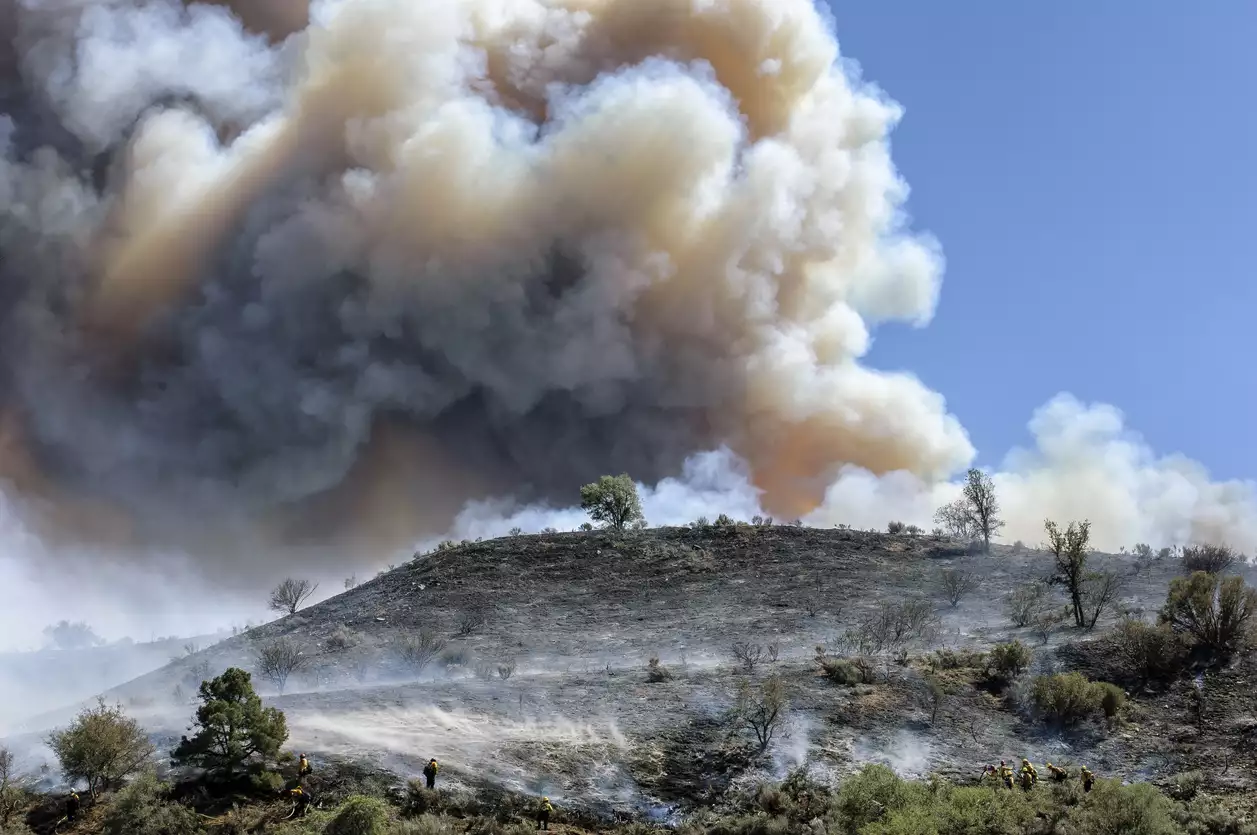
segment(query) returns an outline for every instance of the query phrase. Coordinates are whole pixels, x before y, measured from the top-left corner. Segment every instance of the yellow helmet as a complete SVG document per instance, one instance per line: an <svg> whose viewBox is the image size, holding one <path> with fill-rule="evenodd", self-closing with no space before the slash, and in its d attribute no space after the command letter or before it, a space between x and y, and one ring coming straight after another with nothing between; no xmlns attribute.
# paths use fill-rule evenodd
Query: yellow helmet
<svg viewBox="0 0 1257 835"><path fill-rule="evenodd" d="M543 796L543 801L549 801L549 799L547 796Z"/></svg>

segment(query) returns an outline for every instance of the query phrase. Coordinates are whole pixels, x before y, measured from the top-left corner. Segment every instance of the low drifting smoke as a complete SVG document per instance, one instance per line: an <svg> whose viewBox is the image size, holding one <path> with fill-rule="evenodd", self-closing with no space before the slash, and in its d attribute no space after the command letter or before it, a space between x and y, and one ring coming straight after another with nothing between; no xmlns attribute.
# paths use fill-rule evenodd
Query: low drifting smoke
<svg viewBox="0 0 1257 835"><path fill-rule="evenodd" d="M842 61L832 23L810 0L321 0L0 0L0 480L7 526L38 543L8 556L97 555L97 564L188 562L198 583L252 582L298 560L312 573L369 561L451 528L476 536L582 521L569 506L581 483L623 471L644 482L647 516L655 525L726 513L883 527L892 517L925 525L975 451L941 397L912 376L862 366L874 326L890 321L927 325L939 296L943 259L932 237L912 231L887 141L901 110ZM1053 400L1034 417L1035 450L1011 456L997 479L1013 538L1038 540L1042 517L1092 518L1102 544L1219 538L1248 549L1257 543L1257 513L1250 484L1215 484L1190 461L1155 458L1110 408Z"/></svg>

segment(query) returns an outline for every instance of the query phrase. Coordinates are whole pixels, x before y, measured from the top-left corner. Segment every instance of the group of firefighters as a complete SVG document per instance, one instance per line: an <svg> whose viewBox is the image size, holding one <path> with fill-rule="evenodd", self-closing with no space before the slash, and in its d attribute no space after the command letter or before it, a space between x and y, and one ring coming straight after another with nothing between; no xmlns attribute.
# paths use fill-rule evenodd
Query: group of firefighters
<svg viewBox="0 0 1257 835"><path fill-rule="evenodd" d="M983 769L983 778L993 778L1010 790L1018 783L1024 791L1029 791L1039 780L1038 770L1028 760L1023 758L1020 770L1016 772L1001 759L999 767L990 764ZM1066 769L1047 762L1046 767L1053 782L1063 782L1069 779L1069 774ZM1082 766L1079 774L1084 792L1090 792L1095 782L1095 775L1086 766Z"/></svg>
<svg viewBox="0 0 1257 835"><path fill-rule="evenodd" d="M313 801L313 795L303 786L306 776L313 771L304 752L300 757L298 767L298 779L296 785L285 793L294 801L294 809L290 817L304 817ZM548 797L542 797L536 811L537 829L548 831L548 826L553 807ZM428 790L434 790L437 775L441 767L436 759L432 757L425 766L422 772L425 779L425 785Z"/></svg>

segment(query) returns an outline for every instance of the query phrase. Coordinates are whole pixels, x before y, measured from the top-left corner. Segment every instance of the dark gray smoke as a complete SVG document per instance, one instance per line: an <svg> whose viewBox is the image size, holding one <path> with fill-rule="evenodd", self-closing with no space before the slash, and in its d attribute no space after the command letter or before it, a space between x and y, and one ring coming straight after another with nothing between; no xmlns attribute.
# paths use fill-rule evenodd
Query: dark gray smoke
<svg viewBox="0 0 1257 835"><path fill-rule="evenodd" d="M580 482L621 470L647 482L678 473L687 455L725 443L746 460L770 510L797 514L814 508L842 464L941 478L973 454L940 398L911 378L860 367L869 320L930 317L941 267L932 245L904 234L899 206L906 193L890 162L885 138L898 110L841 74L831 28L808 0L735 0L701 7L681 0L325 1L307 13L303 3L251 3L247 30L225 4L183 4L169 0L10 0L2 19L6 40L0 204L0 400L5 438L0 471L49 536L223 550L232 542L399 544L446 525L467 499L490 495L570 501Z"/></svg>

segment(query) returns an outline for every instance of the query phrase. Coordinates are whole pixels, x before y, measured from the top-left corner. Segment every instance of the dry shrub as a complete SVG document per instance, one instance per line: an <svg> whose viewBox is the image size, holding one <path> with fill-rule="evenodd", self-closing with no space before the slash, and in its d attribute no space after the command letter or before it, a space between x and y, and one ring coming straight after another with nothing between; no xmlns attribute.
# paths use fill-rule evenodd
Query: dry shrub
<svg viewBox="0 0 1257 835"><path fill-rule="evenodd" d="M978 589L981 584L981 578L972 572L960 569L945 569L940 572L939 582L943 594L953 608L957 607L962 599Z"/></svg>
<svg viewBox="0 0 1257 835"><path fill-rule="evenodd" d="M1007 613L1015 626L1020 627L1026 627L1033 624L1043 611L1052 607L1050 599L1050 590L1047 585L1041 582L1034 582L1021 585L1008 594L1005 600Z"/></svg>
<svg viewBox="0 0 1257 835"><path fill-rule="evenodd" d="M651 683L660 683L668 681L673 677L671 671L662 666L658 658L652 658L648 660L647 669L647 681Z"/></svg>
<svg viewBox="0 0 1257 835"><path fill-rule="evenodd" d="M1242 561L1243 557L1228 545L1218 545L1202 544L1186 546L1181 551L1181 566L1184 573L1189 574L1199 571L1211 574L1220 574L1225 572L1235 565L1237 561Z"/></svg>
<svg viewBox="0 0 1257 835"><path fill-rule="evenodd" d="M1153 682L1164 682L1177 677L1184 669L1187 659L1187 650L1180 636L1167 625L1152 625L1132 617L1121 620L1111 635L1123 674L1143 685Z"/></svg>

